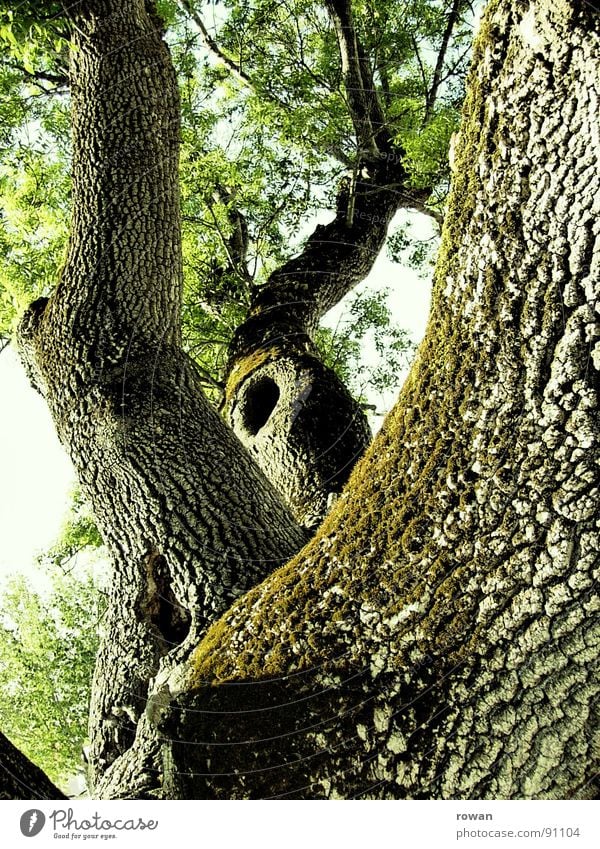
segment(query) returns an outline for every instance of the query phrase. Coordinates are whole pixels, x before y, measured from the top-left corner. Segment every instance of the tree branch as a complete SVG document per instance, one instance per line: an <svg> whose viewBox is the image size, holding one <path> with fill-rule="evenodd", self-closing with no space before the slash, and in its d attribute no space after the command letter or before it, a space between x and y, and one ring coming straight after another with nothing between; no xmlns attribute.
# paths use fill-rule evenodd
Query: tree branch
<svg viewBox="0 0 600 849"><path fill-rule="evenodd" d="M251 79L232 58L224 51L220 47L208 30L200 14L193 8L193 4L187 0L177 0L177 4L193 21L200 33L204 44L213 55L225 64L229 71L244 85L252 88L253 84ZM285 104L273 96L273 98L279 105L284 106Z"/></svg>
<svg viewBox="0 0 600 849"><path fill-rule="evenodd" d="M73 9L76 49L72 52L73 176L73 213L69 254L63 274L65 281L53 298L78 300L84 288L94 327L108 345L106 328L114 325L114 316L135 335L167 341L179 339L182 274L178 170L180 106L174 69L157 20L149 14L137 15L136 4L107 0L97 4L77 4ZM118 275L106 272L110 267L119 269ZM113 24L118 15L119 27Z"/></svg>
<svg viewBox="0 0 600 849"><path fill-rule="evenodd" d="M427 81L427 77L424 65L419 51L418 44L413 34L411 32L411 41L417 62L420 72L423 85L423 92L426 99L427 99L428 85Z"/></svg>
<svg viewBox="0 0 600 849"><path fill-rule="evenodd" d="M385 123L374 87L371 73L363 51L359 43L354 24L350 2L346 0L327 0L327 7L336 32L337 37L348 104L360 151L363 156L377 157L380 153L378 142L382 127Z"/></svg>
<svg viewBox="0 0 600 849"><path fill-rule="evenodd" d="M260 92L256 92L256 87L253 80L218 44L208 30L202 18L194 8L190 0L177 0L178 5L195 24L207 49L218 59L222 62L231 74L245 87L257 93L262 98L266 99L279 108L289 112L292 107L283 100L267 89L261 89ZM337 145L333 145L327 152L346 167L351 166L353 160L344 150Z"/></svg>
<svg viewBox="0 0 600 849"><path fill-rule="evenodd" d="M114 563L106 632L99 655L92 694L90 770L95 781L130 745L148 696L148 687L165 657L189 635L194 640L234 599L302 547L307 538L278 493L206 399L197 369L181 346L181 242L178 175L179 105L174 69L151 5L140 0L96 0L78 5L74 12L77 33L72 58L73 214L68 261L52 297L39 300L25 313L18 334L21 356L46 397L61 443L67 448Z"/></svg>
<svg viewBox="0 0 600 849"><path fill-rule="evenodd" d="M68 799L65 795L55 786L41 769L34 764L0 732L0 800Z"/></svg>
<svg viewBox="0 0 600 849"><path fill-rule="evenodd" d="M237 330L231 346L231 365L239 358L245 357L257 344L257 339L263 345L277 338L296 339L301 346L305 346L322 316L369 273L386 238L388 226L397 210L402 207L416 208L425 204L425 193L405 190L405 173L398 155L359 167L356 187L347 176L341 181L335 218L328 225L318 225L308 239L302 252L275 271L265 285L255 291L248 319ZM353 209L352 216L348 215L349 206Z"/></svg>
<svg viewBox="0 0 600 849"><path fill-rule="evenodd" d="M222 186L217 186L215 192L215 200L228 206L227 215L233 232L227 237L222 231L217 218L211 205L209 207L213 222L227 256L231 271L245 284L249 284L252 279L247 266L247 258L249 243L248 225L245 216L232 204L233 194Z"/></svg>
<svg viewBox="0 0 600 849"><path fill-rule="evenodd" d="M447 21L435 67L431 85L427 93L426 100L425 114L423 124L427 124L431 116L436 101L439 88L442 81L442 74L448 48L454 27L457 23L463 0L453 0L452 6Z"/></svg>
<svg viewBox="0 0 600 849"><path fill-rule="evenodd" d="M58 87L65 88L69 86L69 78L68 74L60 75L45 71L30 71L16 61L4 58L0 60L3 65L8 68L19 72L29 79L39 82L43 81L48 82Z"/></svg>

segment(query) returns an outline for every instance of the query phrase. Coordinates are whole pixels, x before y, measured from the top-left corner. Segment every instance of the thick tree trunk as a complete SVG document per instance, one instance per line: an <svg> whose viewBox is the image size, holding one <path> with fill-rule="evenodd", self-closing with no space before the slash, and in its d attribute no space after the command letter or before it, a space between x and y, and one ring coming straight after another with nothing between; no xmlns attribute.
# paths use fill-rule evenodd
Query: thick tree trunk
<svg viewBox="0 0 600 849"><path fill-rule="evenodd" d="M316 538L301 554L237 602L201 642L199 637L232 601L300 547L304 534L236 439L203 401L192 365L179 349L179 244L176 179L178 103L168 55L142 0L78 5L78 48L75 54L74 231L64 278L48 303L33 304L21 328L21 349L77 467L115 560L113 600L97 673L92 718L97 792L108 796L487 797L589 796L598 765L598 605L594 590L600 545L598 502L600 328L596 312L599 247L593 221L598 152L596 135L599 26L594 8L579 2L492 0L477 49L427 337L399 403Z"/></svg>
<svg viewBox="0 0 600 849"><path fill-rule="evenodd" d="M598 316L598 81L600 77L600 25L597 9L575 0L492 0L477 44L458 148L454 186L436 276L432 313L427 334L401 398L337 505L307 549L238 602L207 635L171 693L159 723L170 743L165 780L171 794L187 797L560 798L592 796L600 758L598 737L600 616L596 587L600 546L600 397L600 322Z"/></svg>
<svg viewBox="0 0 600 849"><path fill-rule="evenodd" d="M66 799L67 797L52 783L48 777L21 752L0 732L0 800Z"/></svg>
<svg viewBox="0 0 600 849"><path fill-rule="evenodd" d="M95 780L132 744L146 702L149 682L185 645L195 645L208 625L226 611L232 602L299 549L306 538L283 502L231 432L205 400L193 364L180 349L181 272L178 185L179 104L173 68L156 20L147 12L143 0L80 3L75 7L76 47L73 53L73 223L69 254L62 279L49 301L37 301L28 311L19 330L20 347L32 379L45 396L63 445L67 448L115 564L109 608L95 676L91 715L91 771ZM142 786L152 789L157 776L156 746L146 739L148 767Z"/></svg>

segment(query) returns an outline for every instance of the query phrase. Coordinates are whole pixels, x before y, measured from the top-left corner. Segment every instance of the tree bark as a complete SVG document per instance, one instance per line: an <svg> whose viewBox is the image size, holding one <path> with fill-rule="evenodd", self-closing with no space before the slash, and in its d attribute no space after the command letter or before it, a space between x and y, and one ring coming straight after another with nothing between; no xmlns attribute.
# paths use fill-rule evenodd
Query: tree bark
<svg viewBox="0 0 600 849"><path fill-rule="evenodd" d="M171 65L154 20L140 0L84 3L77 8L78 45L74 57L74 227L67 267L52 299L32 305L20 329L20 346L33 379L45 394L62 440L68 447L116 562L112 603L95 681L92 762L99 796L191 797L551 798L591 795L598 768L598 601L594 592L600 546L598 500L600 328L596 311L599 249L594 189L599 157L595 133L600 45L598 13L591 5L568 0L492 0L476 50L428 331L400 401L315 538L302 552L248 593L248 589L301 547L304 535L275 491L201 395L193 366L179 348L180 261L176 179L178 106Z"/></svg>
<svg viewBox="0 0 600 849"><path fill-rule="evenodd" d="M355 28L352 6L350 0L327 0L327 7L336 32L348 105L354 126L357 144L361 154L377 159L381 151L380 144L382 141L386 152L390 150L390 139L385 126L385 118L377 95L371 70Z"/></svg>
<svg viewBox="0 0 600 849"><path fill-rule="evenodd" d="M178 182L179 106L174 70L157 21L142 0L79 3L74 7L75 43L72 60L73 164L73 222L68 259L59 284L49 301L39 300L27 311L19 330L20 349L32 380L47 400L61 441L68 451L115 564L111 595L95 676L91 712L91 774L95 781L131 746L147 700L149 682L187 642L194 646L208 625L227 610L234 598L248 590L298 549L306 538L280 497L203 396L194 365L180 348L181 269ZM148 741L148 765L143 784L152 790L157 775L155 742Z"/></svg>
<svg viewBox="0 0 600 849"><path fill-rule="evenodd" d="M597 8L583 2L492 0L478 38L458 147L455 178L436 275L432 312L426 336L400 400L315 539L298 556L241 599L201 642L157 720L170 749L164 779L170 794L187 798L585 798L594 795L600 752L598 743L600 618L596 585L600 545L599 486L600 322L598 316L598 81L600 77L600 24Z"/></svg>
<svg viewBox="0 0 600 849"><path fill-rule="evenodd" d="M63 799L67 798L50 780L46 775L21 752L0 732L0 800L14 800Z"/></svg>

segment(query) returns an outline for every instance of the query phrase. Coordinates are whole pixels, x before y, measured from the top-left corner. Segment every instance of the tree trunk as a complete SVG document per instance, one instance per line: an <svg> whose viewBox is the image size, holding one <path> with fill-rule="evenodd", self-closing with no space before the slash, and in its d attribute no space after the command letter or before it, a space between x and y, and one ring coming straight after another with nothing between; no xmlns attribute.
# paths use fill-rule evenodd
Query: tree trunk
<svg viewBox="0 0 600 849"><path fill-rule="evenodd" d="M590 795L598 768L598 615L594 588L600 544L598 501L600 327L596 309L599 248L594 224L599 23L592 5L566 0L492 0L476 50L427 335L398 404L312 543L255 589L247 590L299 549L305 537L278 495L200 393L193 365L179 349L180 264L177 189L177 96L168 54L142 0L99 0L78 5L74 81L74 225L67 267L51 300L33 305L20 328L21 348L33 379L45 394L62 440L67 445L115 561L112 603L97 672L92 716L93 764L98 793L108 796L235 797L564 797ZM230 608L202 640L206 627Z"/></svg>
<svg viewBox="0 0 600 849"><path fill-rule="evenodd" d="M66 799L67 798L50 780L47 776L22 753L0 732L0 800Z"/></svg>
<svg viewBox="0 0 600 849"><path fill-rule="evenodd" d="M436 275L432 312L424 344L397 405L317 536L303 552L240 600L202 641L157 720L169 746L164 778L170 794L190 798L322 797L405 798L564 798L592 796L599 763L598 600L596 590L599 551L600 361L597 119L600 42L599 12L590 4L564 0L492 0L477 43L458 147L453 188Z"/></svg>
<svg viewBox="0 0 600 849"><path fill-rule="evenodd" d="M73 149L73 222L68 259L59 284L49 301L37 301L27 311L19 330L20 349L32 380L47 400L62 444L67 448L115 564L111 595L94 681L90 726L92 779L97 780L132 743L146 704L149 681L186 645L195 645L208 625L226 611L232 602L300 548L306 537L277 493L203 396L194 365L180 348L181 271L178 180L179 104L173 68L156 19L147 12L143 0L100 0L74 6L76 31L72 73ZM145 786L156 782L156 746L149 744Z"/></svg>

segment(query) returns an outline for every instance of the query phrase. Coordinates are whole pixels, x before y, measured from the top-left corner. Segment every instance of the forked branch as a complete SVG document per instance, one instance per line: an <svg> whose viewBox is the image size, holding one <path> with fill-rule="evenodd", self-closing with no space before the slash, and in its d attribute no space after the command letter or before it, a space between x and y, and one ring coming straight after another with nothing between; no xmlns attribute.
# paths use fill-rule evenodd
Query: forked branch
<svg viewBox="0 0 600 849"><path fill-rule="evenodd" d="M425 108L424 124L427 124L432 114L437 98L440 86L443 80L443 71L450 42L454 28L458 21L461 10L464 4L464 0L453 0L452 6L449 13L435 67L431 84L427 93Z"/></svg>

